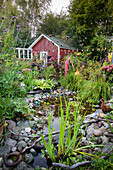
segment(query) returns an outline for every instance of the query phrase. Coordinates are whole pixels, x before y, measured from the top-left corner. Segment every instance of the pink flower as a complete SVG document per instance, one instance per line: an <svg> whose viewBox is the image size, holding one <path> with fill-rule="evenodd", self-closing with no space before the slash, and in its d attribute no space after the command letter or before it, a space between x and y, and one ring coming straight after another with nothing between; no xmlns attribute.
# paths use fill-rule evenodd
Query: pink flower
<svg viewBox="0 0 113 170"><path fill-rule="evenodd" d="M108 67L107 66L103 66L102 69L102 71L104 71L108 69Z"/></svg>
<svg viewBox="0 0 113 170"><path fill-rule="evenodd" d="M21 70L24 71L29 70L26 68L24 69Z"/></svg>
<svg viewBox="0 0 113 170"><path fill-rule="evenodd" d="M105 58L106 61L109 61L108 58Z"/></svg>
<svg viewBox="0 0 113 170"><path fill-rule="evenodd" d="M29 69L29 71L32 71L32 69Z"/></svg>

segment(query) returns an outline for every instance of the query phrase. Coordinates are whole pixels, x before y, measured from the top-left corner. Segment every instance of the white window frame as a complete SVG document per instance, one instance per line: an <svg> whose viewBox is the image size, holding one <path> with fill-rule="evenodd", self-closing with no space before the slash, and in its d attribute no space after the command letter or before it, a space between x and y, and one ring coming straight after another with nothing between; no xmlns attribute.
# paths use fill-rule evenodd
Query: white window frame
<svg viewBox="0 0 113 170"><path fill-rule="evenodd" d="M46 64L47 62L47 58L48 52L47 51L44 51L40 52L40 60L44 60L45 59Z"/></svg>

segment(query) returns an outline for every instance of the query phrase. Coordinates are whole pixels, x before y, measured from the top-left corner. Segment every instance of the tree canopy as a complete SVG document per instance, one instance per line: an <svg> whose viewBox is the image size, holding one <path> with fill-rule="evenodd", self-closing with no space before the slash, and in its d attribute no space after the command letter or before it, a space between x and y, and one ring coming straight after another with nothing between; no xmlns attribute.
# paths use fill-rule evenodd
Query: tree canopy
<svg viewBox="0 0 113 170"><path fill-rule="evenodd" d="M98 35L100 35L111 36L113 32L113 1L111 0L72 0L69 9L69 13L72 21L72 25L73 27L76 26L76 30L75 34L78 35L81 45L88 45L93 38L94 37Z"/></svg>

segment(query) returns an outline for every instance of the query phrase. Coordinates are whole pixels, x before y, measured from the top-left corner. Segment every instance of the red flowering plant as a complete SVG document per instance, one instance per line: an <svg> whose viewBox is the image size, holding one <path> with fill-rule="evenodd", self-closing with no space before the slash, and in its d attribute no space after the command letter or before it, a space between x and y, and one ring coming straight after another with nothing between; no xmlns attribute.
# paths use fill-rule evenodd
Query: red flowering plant
<svg viewBox="0 0 113 170"><path fill-rule="evenodd" d="M103 66L101 70L103 71L101 72L104 72L106 76L110 76L111 77L113 73L113 64L109 64L111 65Z"/></svg>

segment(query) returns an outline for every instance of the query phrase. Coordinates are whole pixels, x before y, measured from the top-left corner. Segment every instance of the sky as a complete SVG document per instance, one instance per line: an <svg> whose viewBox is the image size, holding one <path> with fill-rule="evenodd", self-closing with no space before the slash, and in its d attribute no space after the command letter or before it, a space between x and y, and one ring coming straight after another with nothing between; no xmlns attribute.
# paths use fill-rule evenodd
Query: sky
<svg viewBox="0 0 113 170"><path fill-rule="evenodd" d="M61 9L63 8L63 11L67 11L66 7L70 4L70 0L52 0L51 7L50 7L53 13L61 14L60 13Z"/></svg>

